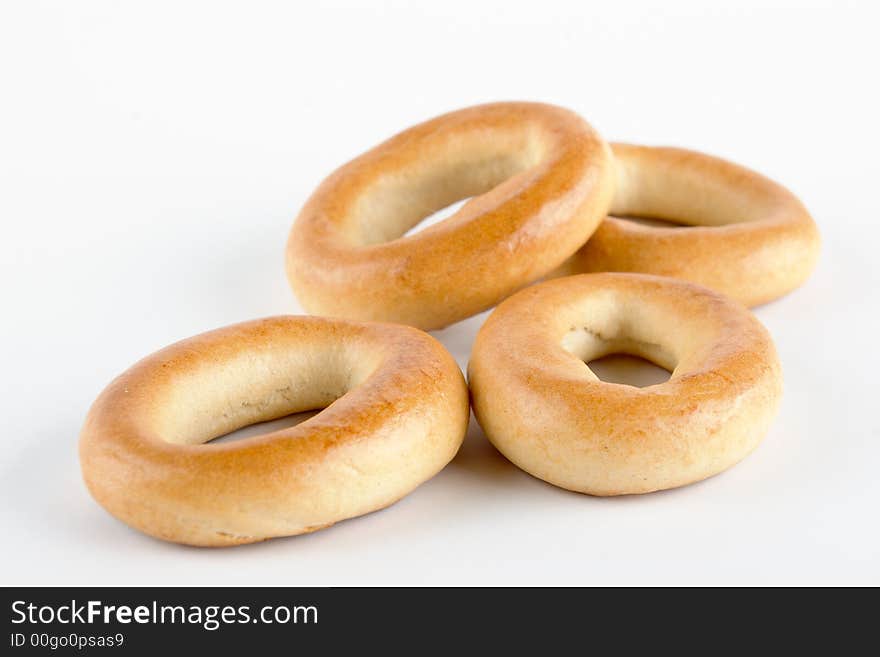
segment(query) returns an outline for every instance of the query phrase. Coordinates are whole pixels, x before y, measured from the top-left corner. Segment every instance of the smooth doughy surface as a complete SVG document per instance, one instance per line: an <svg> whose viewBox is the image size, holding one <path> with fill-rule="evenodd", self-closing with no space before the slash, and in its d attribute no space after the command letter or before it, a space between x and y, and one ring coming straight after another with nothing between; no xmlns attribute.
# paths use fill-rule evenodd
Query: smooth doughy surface
<svg viewBox="0 0 880 657"><path fill-rule="evenodd" d="M675 148L612 144L617 173L615 197L609 215L579 252L559 269L555 275L606 271L639 272L685 279L724 293L752 307L789 293L806 280L816 264L820 243L817 227L802 203L784 187L744 167L701 153ZM659 227L640 224L619 217L637 217L670 221L687 225L683 227Z"/></svg>
<svg viewBox="0 0 880 657"><path fill-rule="evenodd" d="M597 495L641 493L684 485L717 474L742 459L761 441L774 417L781 394L781 372L775 348L766 330L744 306L709 290L683 281L646 275L605 273L565 277L530 287L509 298L496 309L478 333L469 367L469 382L475 415L492 443L515 464L535 476L566 489ZM601 382L585 363L611 353L627 353L643 357L673 372L668 382L642 388Z"/></svg>
<svg viewBox="0 0 880 657"><path fill-rule="evenodd" d="M481 311L556 268L584 243L607 213L613 191L614 174L609 147L585 121L568 110L544 104L511 102L478 106L456 111L410 128L339 168L318 187L292 226L286 254L288 278L299 300L311 313L352 318L401 322L427 329L442 327ZM473 197L451 217L404 238L403 233L434 212L467 197Z"/></svg>
<svg viewBox="0 0 880 657"><path fill-rule="evenodd" d="M230 545L307 532L390 505L438 472L452 459L462 442L469 418L467 389L457 363L433 337L410 327L291 316L263 319L230 326L184 340L145 358L112 382L96 400L87 417L80 439L80 457L84 480L95 499L117 518L144 532L163 539L195 545ZM325 410L295 427L231 442L202 444L218 436L250 424L320 407Z"/></svg>

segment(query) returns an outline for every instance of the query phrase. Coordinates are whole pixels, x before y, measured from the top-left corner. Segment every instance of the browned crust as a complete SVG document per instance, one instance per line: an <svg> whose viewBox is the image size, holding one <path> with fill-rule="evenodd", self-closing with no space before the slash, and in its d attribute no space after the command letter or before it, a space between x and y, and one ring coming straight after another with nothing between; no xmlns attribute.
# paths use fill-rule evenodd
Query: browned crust
<svg viewBox="0 0 880 657"><path fill-rule="evenodd" d="M612 144L618 171L617 190L610 215L652 218L694 224L687 227L653 227L609 216L578 253L557 272L563 274L609 271L638 272L674 277L701 284L752 306L774 300L801 285L810 275L818 257L820 242L817 226L801 202L789 190L757 173L736 164L698 152L675 148ZM724 225L701 225L714 220L735 221Z"/></svg>
<svg viewBox="0 0 880 657"><path fill-rule="evenodd" d="M493 312L477 336L469 366L469 382L475 415L492 443L521 469L558 486L595 495L640 493L683 485L714 475L739 461L761 441L775 414L781 393L781 370L772 340L765 329L744 306L704 288L679 280L642 275L605 273L565 277L525 289L505 301ZM563 348L563 341L581 331L597 345L607 341L607 349L636 353L675 370L668 382L643 388L600 382L580 358Z"/></svg>
<svg viewBox="0 0 880 657"><path fill-rule="evenodd" d="M84 480L95 499L117 518L146 533L170 541L198 545L233 545L306 532L387 506L435 474L454 456L463 439L469 414L466 385L455 361L433 337L408 327L308 317L275 317L229 326L179 342L145 358L113 381L94 402L81 433L80 458ZM324 411L295 427L233 442L214 444L181 444L209 439L240 426L329 404Z"/></svg>
<svg viewBox="0 0 880 657"><path fill-rule="evenodd" d="M456 111L409 128L338 169L319 186L302 210L292 228L286 251L287 273L292 286L304 307L317 314L406 323L426 329L439 328L486 309L556 267L580 247L607 213L613 191L613 169L607 144L584 120L568 110L544 104L511 102L478 106ZM412 201L420 204L423 196L436 191L444 204L478 192L457 214L430 228L407 237L365 246L357 233L357 207L372 190L390 180L409 191L421 179L437 180ZM525 149L540 153L539 161L483 194L466 163L486 158L485 149L490 147L498 158L519 155ZM459 162L457 189L437 192L452 162Z"/></svg>

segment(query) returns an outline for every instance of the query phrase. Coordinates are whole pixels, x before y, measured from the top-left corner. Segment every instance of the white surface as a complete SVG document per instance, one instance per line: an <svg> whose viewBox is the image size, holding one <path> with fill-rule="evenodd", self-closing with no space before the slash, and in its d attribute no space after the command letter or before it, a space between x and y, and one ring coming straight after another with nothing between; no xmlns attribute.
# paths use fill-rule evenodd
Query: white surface
<svg viewBox="0 0 880 657"><path fill-rule="evenodd" d="M877 420L878 332L878 118L876 4L776 5L761 3L636 5L616 2L455 3L443 0L416 8L407 3L297 8L301 3L5 3L0 18L0 61L3 68L0 108L0 261L3 290L2 357L2 583L175 584L633 584L880 583L880 427ZM392 508L307 536L222 551L185 548L148 539L112 519L90 499L80 480L76 450L78 430L90 403L109 380L139 358L173 341L238 320L299 311L284 277L282 251L291 220L314 186L335 167L396 131L446 110L500 98L556 102L581 112L609 139L688 146L730 158L775 177L801 196L819 223L825 241L819 268L804 288L756 312L777 340L788 384L780 416L760 449L735 469L696 486L642 497L596 499L555 489L519 471L493 450L473 423L462 451L446 470ZM480 317L437 333L464 366Z"/></svg>

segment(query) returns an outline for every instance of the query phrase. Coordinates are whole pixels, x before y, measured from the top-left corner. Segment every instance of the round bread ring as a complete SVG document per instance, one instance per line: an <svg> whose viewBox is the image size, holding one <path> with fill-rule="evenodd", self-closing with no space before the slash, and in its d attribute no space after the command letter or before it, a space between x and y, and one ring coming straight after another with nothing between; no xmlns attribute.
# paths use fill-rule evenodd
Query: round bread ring
<svg viewBox="0 0 880 657"><path fill-rule="evenodd" d="M766 330L745 307L726 297L684 281L647 275L604 273L555 279L523 290L502 303L478 332L468 370L474 412L489 439L509 460L536 477L566 489L601 496L642 493L685 485L717 474L744 458L762 439L775 415L781 394L781 371L774 345ZM632 353L673 372L668 382L641 388L600 381L585 363L611 353Z"/></svg>
<svg viewBox="0 0 880 657"><path fill-rule="evenodd" d="M427 329L439 328L476 314L558 267L584 243L608 211L613 191L614 172L608 144L582 119L570 111L550 105L510 102L476 106L447 114L408 129L338 169L322 183L307 202L292 227L286 251L287 275L299 301L311 313L365 320L395 321ZM473 197L451 217L410 236L401 237L405 232L436 211L466 197Z"/></svg>
<svg viewBox="0 0 880 657"><path fill-rule="evenodd" d="M617 174L616 189L610 213L585 246L555 274L613 271L647 273L685 279L722 292L752 307L783 296L805 282L815 266L821 242L816 225L802 203L789 190L757 173L727 161L701 153L675 148L638 146L613 143ZM616 217L635 217L673 221L689 227L654 227Z"/></svg>
<svg viewBox="0 0 880 657"><path fill-rule="evenodd" d="M170 541L201 546L235 545L313 531L390 505L441 470L459 450L469 419L468 393L462 373L449 353L431 336L409 327L290 316L270 318L229 326L179 342L146 358L113 381L94 402L81 433L80 456L84 480L95 499L118 519L150 535ZM297 426L236 441L203 445L208 440L250 424L320 407L325 410Z"/></svg>

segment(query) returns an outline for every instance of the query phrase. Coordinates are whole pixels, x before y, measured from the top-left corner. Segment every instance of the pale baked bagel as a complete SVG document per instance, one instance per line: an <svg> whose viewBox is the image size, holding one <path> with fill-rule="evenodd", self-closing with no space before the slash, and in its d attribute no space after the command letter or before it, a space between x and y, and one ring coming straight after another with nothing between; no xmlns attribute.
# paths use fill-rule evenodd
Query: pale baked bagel
<svg viewBox="0 0 880 657"><path fill-rule="evenodd" d="M226 327L179 342L146 358L113 381L93 404L81 433L80 454L83 476L94 498L118 519L150 535L174 542L207 546L233 545L308 532L390 505L434 475L452 459L463 440L469 417L467 390L460 369L445 349L433 338L414 328L307 317L276 317ZM231 442L203 445L206 441L247 425L319 407L325 410L295 427Z"/></svg>
<svg viewBox="0 0 880 657"><path fill-rule="evenodd" d="M613 171L609 149L600 136L582 119L568 110L544 104L511 102L478 106L452 112L408 129L338 169L322 183L302 209L291 230L286 253L287 275L299 301L313 314L399 322L426 329L439 328L484 310L559 266L583 244L607 212L613 190ZM454 215L415 234L402 237L406 231L436 211L466 197L473 197Z"/></svg>
<svg viewBox="0 0 880 657"><path fill-rule="evenodd" d="M683 149L612 144L617 173L616 190L610 213L585 246L555 274L609 271L639 272L680 278L704 285L753 307L779 297L801 285L812 271L818 256L820 240L816 225L802 203L789 190L757 173L715 157ZM689 225L685 227L657 227L629 221L618 217L637 217L670 221Z"/></svg>
<svg viewBox="0 0 880 657"><path fill-rule="evenodd" d="M704 288L679 280L645 275L604 273L561 278L530 287L509 298L494 311L477 335L469 367L469 381L475 414L489 439L513 463L535 476L563 488L595 495L642 493L689 484L721 472L747 455L765 435L781 397L781 372L775 348L766 330L744 306ZM642 388L600 381L585 363L613 352L637 355L673 372L668 382Z"/></svg>

